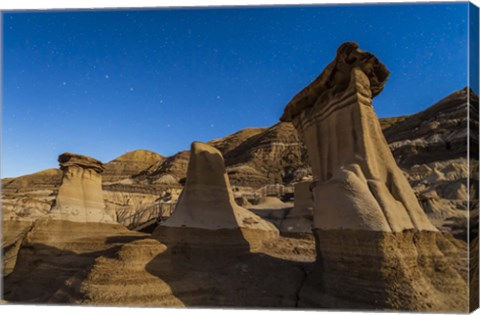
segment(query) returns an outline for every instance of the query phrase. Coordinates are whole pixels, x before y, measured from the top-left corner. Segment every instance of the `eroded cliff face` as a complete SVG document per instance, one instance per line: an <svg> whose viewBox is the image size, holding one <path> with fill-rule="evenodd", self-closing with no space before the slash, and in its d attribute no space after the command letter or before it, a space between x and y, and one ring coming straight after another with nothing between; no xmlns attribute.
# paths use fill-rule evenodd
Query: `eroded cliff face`
<svg viewBox="0 0 480 315"><path fill-rule="evenodd" d="M246 187L257 189L269 184L287 184L299 180L311 172L306 159L306 151L291 123L279 123L269 128L248 128L223 138L213 140L208 143L219 150L224 157L228 175L233 186ZM139 182L160 185L165 184L184 183L186 176L187 168L190 155L190 151L183 151L163 161L159 161L132 178Z"/></svg>
<svg viewBox="0 0 480 315"><path fill-rule="evenodd" d="M32 221L48 213L56 197L57 191L62 179L62 171L58 169L49 169L35 173L14 178L8 178L2 179L2 209L3 220L9 220Z"/></svg>
<svg viewBox="0 0 480 315"><path fill-rule="evenodd" d="M231 150L223 152L226 163L227 171L233 185L257 188L270 184L288 184L299 180L310 173L310 169L307 162L305 148L299 139L294 127L289 123L279 123L247 139Z"/></svg>
<svg viewBox="0 0 480 315"><path fill-rule="evenodd" d="M478 114L478 96L473 93L471 89L465 88L451 94L430 107L416 114L407 117L391 126L384 129L384 133L396 158L397 162L404 167L410 167L417 164L426 164L456 159L460 157L466 157L467 153L468 113L468 102L470 99L470 109ZM474 131L478 130L478 121L472 118L470 121L470 130ZM478 144L478 132L471 132L473 144Z"/></svg>
<svg viewBox="0 0 480 315"><path fill-rule="evenodd" d="M166 158L154 152L146 150L136 150L124 154L117 158L103 165L105 169L102 175L104 182L116 182L128 179L132 176L137 174L146 169L156 162L162 162Z"/></svg>
<svg viewBox="0 0 480 315"><path fill-rule="evenodd" d="M467 180L470 176L470 192L474 193L471 197L473 209L477 209L478 175L478 132L478 97L470 88L464 88L446 97L420 113L404 117L384 129L384 133L397 162L405 172L424 210L433 223L442 230L451 232L458 238L467 240L467 212L468 200L467 196L468 186ZM470 151L471 155L470 166L472 171L469 175L469 170L467 158L467 140L470 140Z"/></svg>
<svg viewBox="0 0 480 315"><path fill-rule="evenodd" d="M132 216L138 211L146 208L157 202L161 199L161 196L154 194L134 193L130 192L114 191L104 191L103 196L107 213L115 213L118 222L122 222L128 217Z"/></svg>
<svg viewBox="0 0 480 315"><path fill-rule="evenodd" d="M398 166L382 133L381 126L372 108L372 98L382 90L389 73L374 55L360 50L356 43L345 43L339 47L335 60L329 64L321 75L295 97L287 106L281 120L292 121L306 146L313 175L314 225L317 244L317 269L308 279L300 301L307 306L326 307L352 307L383 309L440 310L456 309L465 310L466 285L463 279L437 248L436 239L443 237L430 222L420 206L411 187ZM452 294L452 284L455 288L456 294ZM430 294L423 293L428 286ZM359 251L367 246L371 250Z"/></svg>
<svg viewBox="0 0 480 315"><path fill-rule="evenodd" d="M178 185L185 182L187 169L190 157L190 151L182 151L170 157L169 157L164 160L160 160L153 164L145 170L134 176L133 175L134 180L143 183L154 184Z"/></svg>
<svg viewBox="0 0 480 315"><path fill-rule="evenodd" d="M62 173L61 170L52 168L31 174L17 177L15 178L6 178L2 179L2 189L3 193L26 192L33 190L51 189L56 186L60 185L62 177Z"/></svg>

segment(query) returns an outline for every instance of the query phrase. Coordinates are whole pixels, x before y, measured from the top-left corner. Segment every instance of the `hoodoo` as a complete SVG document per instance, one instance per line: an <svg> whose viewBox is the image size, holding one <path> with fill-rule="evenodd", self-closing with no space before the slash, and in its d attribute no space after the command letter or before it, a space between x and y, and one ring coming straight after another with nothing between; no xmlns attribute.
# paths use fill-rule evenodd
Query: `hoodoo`
<svg viewBox="0 0 480 315"><path fill-rule="evenodd" d="M210 145L194 141L191 146L191 156L188 167L186 184L180 196L176 207L170 218L159 226L152 235L167 243L171 242L176 243L183 242L209 248L218 249L216 245L221 246L225 249L231 245L235 247L241 246L245 249L255 247L261 238L278 236L278 231L274 226L248 210L241 207L236 204L225 168L223 157L219 151ZM258 237L258 233L262 233L262 237Z"/></svg>
<svg viewBox="0 0 480 315"><path fill-rule="evenodd" d="M309 277L300 294L300 304L311 307L399 309L410 310L436 310L459 309L465 306L466 284L460 275L452 268L436 245L436 240L443 237L430 222L420 206L407 180L397 165L385 139L372 105L372 98L381 92L390 72L373 54L360 50L356 43L344 43L339 47L335 60L329 64L319 77L292 99L285 109L281 121L292 121L306 147L314 178L313 186L314 206L314 232L317 243L317 268Z"/></svg>
<svg viewBox="0 0 480 315"><path fill-rule="evenodd" d="M50 212L50 216L55 219L79 222L115 223L114 214L108 214L105 209L105 205L102 188L102 178L101 174L104 169L103 164L99 161L93 158L81 155L70 153L64 153L58 157L61 169L63 172L62 183L59 189L56 201Z"/></svg>
<svg viewBox="0 0 480 315"><path fill-rule="evenodd" d="M131 238L143 237L143 234L128 230L114 220L114 214L110 215L106 210L103 197L101 173L104 169L102 163L90 157L69 153L63 153L58 159L63 174L56 200L48 215L39 218L25 231L20 242L17 258L13 270L4 283L9 301L37 303L70 303L76 299L83 299L79 285L93 265L96 259L107 253L114 253Z"/></svg>

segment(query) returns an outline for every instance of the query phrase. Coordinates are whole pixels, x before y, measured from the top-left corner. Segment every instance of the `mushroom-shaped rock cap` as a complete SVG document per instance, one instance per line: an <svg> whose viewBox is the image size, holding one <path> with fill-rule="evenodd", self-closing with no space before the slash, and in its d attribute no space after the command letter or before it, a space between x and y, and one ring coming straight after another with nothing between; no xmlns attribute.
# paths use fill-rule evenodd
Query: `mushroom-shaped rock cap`
<svg viewBox="0 0 480 315"><path fill-rule="evenodd" d="M300 114L303 110L313 106L317 100L321 97L329 98L340 92L344 91L349 85L352 68L360 68L366 75L370 82L370 87L373 98L383 90L385 82L390 74L386 67L371 53L360 50L358 44L354 42L346 42L339 47L335 58L314 81L305 88L292 99L286 107L280 121L291 121L296 116Z"/></svg>
<svg viewBox="0 0 480 315"><path fill-rule="evenodd" d="M91 157L86 156L67 152L62 154L58 157L58 161L62 169L72 166L78 166L87 169L92 169L98 173L103 173L104 169L103 163Z"/></svg>

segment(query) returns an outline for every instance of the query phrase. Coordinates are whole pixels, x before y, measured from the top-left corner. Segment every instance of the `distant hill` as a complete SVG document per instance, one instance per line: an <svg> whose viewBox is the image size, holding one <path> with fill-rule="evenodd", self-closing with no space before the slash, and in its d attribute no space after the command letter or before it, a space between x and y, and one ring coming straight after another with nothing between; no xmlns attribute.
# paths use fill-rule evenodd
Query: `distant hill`
<svg viewBox="0 0 480 315"><path fill-rule="evenodd" d="M61 183L62 175L62 171L59 169L52 168L48 169L34 173L12 178L6 178L2 179L2 191L11 191L26 190L32 188L39 190L45 187L59 186Z"/></svg>
<svg viewBox="0 0 480 315"><path fill-rule="evenodd" d="M399 164L404 167L436 161L441 161L463 157L467 155L467 99L469 92L471 96L470 122L472 149L476 149L478 145L478 96L469 89L465 88L446 97L430 107L416 114L404 117L392 123L391 118L381 119L390 123L384 123L384 134Z"/></svg>
<svg viewBox="0 0 480 315"><path fill-rule="evenodd" d="M157 153L146 150L136 150L124 154L109 162L104 164L105 168L103 175L104 181L109 182L116 181L131 177L133 175L137 174L151 165L159 161L162 161L166 159L165 157Z"/></svg>

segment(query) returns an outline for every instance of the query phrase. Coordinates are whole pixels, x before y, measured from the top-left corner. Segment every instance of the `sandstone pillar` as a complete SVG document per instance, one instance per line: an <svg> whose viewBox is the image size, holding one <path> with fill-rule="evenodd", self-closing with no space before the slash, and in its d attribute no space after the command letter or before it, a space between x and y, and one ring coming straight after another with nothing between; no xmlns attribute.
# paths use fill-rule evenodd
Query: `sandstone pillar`
<svg viewBox="0 0 480 315"><path fill-rule="evenodd" d="M104 169L103 164L99 161L90 157L69 153L65 153L60 155L58 160L63 174L62 183L59 189L55 203L52 208L49 215L54 219L81 222L116 223L114 214L108 214L105 209L102 187L102 178L101 174Z"/></svg>
<svg viewBox="0 0 480 315"><path fill-rule="evenodd" d="M313 190L314 204L314 231L317 247L317 261L315 271L310 275L300 294L300 304L312 307L398 309L407 310L464 310L465 282L446 260L436 243L442 236L430 222L422 210L408 182L397 165L384 137L372 105L372 98L381 92L389 75L388 69L373 55L360 50L356 43L345 43L339 47L335 60L329 64L319 77L292 99L286 108L281 121L292 121L306 146L314 178Z"/></svg>
<svg viewBox="0 0 480 315"><path fill-rule="evenodd" d="M278 236L278 230L271 224L248 210L241 207L236 204L225 167L223 158L220 152L212 146L195 141L191 146L191 155L188 167L186 184L180 196L173 214L154 231L153 236L165 244L176 253L184 253L175 263L182 264L190 261L190 268L206 266L202 261L208 260L211 268L234 260L237 255L247 252L253 248L261 245L262 239Z"/></svg>

